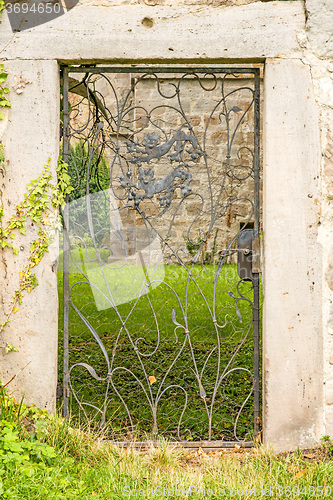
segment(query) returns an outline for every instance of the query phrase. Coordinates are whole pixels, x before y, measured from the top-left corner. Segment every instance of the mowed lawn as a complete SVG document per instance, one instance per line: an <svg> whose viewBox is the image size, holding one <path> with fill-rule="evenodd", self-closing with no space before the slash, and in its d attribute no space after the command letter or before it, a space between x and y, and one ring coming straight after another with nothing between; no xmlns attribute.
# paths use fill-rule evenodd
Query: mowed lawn
<svg viewBox="0 0 333 500"><path fill-rule="evenodd" d="M96 380L88 366L76 365L71 372L72 389L80 402L89 404L83 407L92 425L98 426L101 418L105 421L108 435L114 439L151 437L156 434L173 439L218 439L233 440L236 436L249 440L253 437L253 397L252 393L253 349L252 309L253 291L251 282L239 282L236 265L224 265L217 276L217 266L212 264L199 264L186 268L180 265L171 264L151 270L138 266L128 265L119 269L101 268L96 264L92 248L85 257L78 249L73 255L76 265L71 260L70 273L71 300L74 307L70 306L70 367L80 362L90 366L101 380ZM74 420L84 416L72 392L71 409ZM62 266L58 269L60 316L62 325ZM62 370L62 346L60 342L59 363L59 378Z"/></svg>

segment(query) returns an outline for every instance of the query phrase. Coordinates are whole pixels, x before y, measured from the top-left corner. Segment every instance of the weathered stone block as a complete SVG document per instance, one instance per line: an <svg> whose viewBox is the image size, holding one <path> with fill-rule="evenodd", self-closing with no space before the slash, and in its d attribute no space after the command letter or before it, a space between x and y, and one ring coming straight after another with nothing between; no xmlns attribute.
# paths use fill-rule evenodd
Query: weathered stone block
<svg viewBox="0 0 333 500"><path fill-rule="evenodd" d="M5 132L2 137L7 161L7 169L4 198L11 201L10 205L6 204L6 215L10 215L15 205L22 200L28 182L38 177L47 161L51 157L51 171L54 176L59 152L59 74L57 61L16 61L6 62L6 68L9 73L9 86L14 89L19 81L29 81L21 93L11 92L12 108ZM51 411L55 411L55 395L57 379L58 304L57 289L57 277L54 266L58 255L56 243L50 252L45 255L42 262L36 269L39 284L35 290L25 296L22 304L5 331L0 352L0 380L5 383L28 363L30 363L9 386L11 391L17 390L16 395L17 400L25 393L25 403L32 403L42 408L47 408ZM26 261L26 253L33 234L28 232L26 236L20 238L21 244L25 249L16 258L7 251L2 254L7 270L4 292L4 301L2 313L8 309L11 296L18 284L18 275ZM6 342L13 344L19 351L6 354L4 347Z"/></svg>
<svg viewBox="0 0 333 500"><path fill-rule="evenodd" d="M312 91L310 70L299 61L274 60L267 61L265 69L264 124L264 244L265 263L264 284L265 295L264 306L264 365L266 389L264 396L264 440L278 450L294 449L296 441L302 447L315 445L315 430L320 426L322 407L322 354L320 282L317 292L311 287L321 274L321 249L314 234L310 238L307 231L308 224L318 224L315 199L319 189L317 177L320 173L320 147L317 109ZM295 310L301 316L302 322L295 321ZM303 193L314 193L313 198L309 199Z"/></svg>

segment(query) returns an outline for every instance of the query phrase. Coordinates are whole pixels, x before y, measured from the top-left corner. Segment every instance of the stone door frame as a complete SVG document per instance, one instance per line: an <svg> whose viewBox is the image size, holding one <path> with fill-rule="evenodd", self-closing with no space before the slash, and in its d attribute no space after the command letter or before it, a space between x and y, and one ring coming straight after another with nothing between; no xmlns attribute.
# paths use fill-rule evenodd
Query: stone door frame
<svg viewBox="0 0 333 500"><path fill-rule="evenodd" d="M5 200L19 200L25 191L27 182L37 177L50 156L54 173L59 152L59 96L60 90L59 63L83 63L95 61L113 64L158 62L184 64L248 64L260 62L264 63L263 130L263 209L264 237L263 260L263 441L278 451L314 445L323 434L323 382L321 268L321 249L317 237L320 200L320 150L319 127L310 66L304 64L302 51L297 42L297 34L304 28L304 14L301 2L258 2L248 5L217 9L207 6L196 18L194 9L181 5L175 18L172 7L161 6L156 9L141 5L110 7L80 6L62 18L13 37L6 18L0 35L0 41L11 88L12 109L1 125L7 163L7 182L5 188ZM40 284L26 299L3 338L18 347L18 353L1 352L0 379L7 380L30 360L29 366L17 377L15 384L26 396L26 402L54 410L57 378L57 279L55 269L57 249L56 244L36 271ZM5 261L7 278L3 295L4 302L9 300L11 291L17 282L21 256ZM153 26L149 29L141 22L146 16L154 19ZM93 21L106 28L97 32L90 27ZM155 25L159 27L157 39Z"/></svg>

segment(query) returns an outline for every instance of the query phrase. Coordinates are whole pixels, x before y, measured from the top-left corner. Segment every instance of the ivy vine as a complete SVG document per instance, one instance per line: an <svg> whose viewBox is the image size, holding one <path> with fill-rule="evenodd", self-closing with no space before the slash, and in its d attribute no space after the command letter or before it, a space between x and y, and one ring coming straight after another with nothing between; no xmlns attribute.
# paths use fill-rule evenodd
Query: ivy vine
<svg viewBox="0 0 333 500"><path fill-rule="evenodd" d="M12 105L7 97L8 92L9 94L9 88L5 85L6 79L7 81L8 73L4 70L4 66L2 62L0 65L0 107L4 108L5 107L9 107ZM5 2L4 0L0 0L0 18L5 6ZM0 119L4 119L4 113L0 112ZM3 154L3 149L2 152Z"/></svg>
<svg viewBox="0 0 333 500"><path fill-rule="evenodd" d="M6 84L6 79L7 81L8 74L4 69L4 65L2 62L0 65L0 107L9 107L12 105L7 97L8 92L9 94L9 88ZM0 111L0 119L4 119L4 113Z"/></svg>
<svg viewBox="0 0 333 500"><path fill-rule="evenodd" d="M23 299L25 292L30 293L38 284L37 278L33 271L48 250L50 244L54 238L56 230L60 223L59 218L59 208L65 204L66 197L73 189L70 184L70 177L67 172L68 166L60 158L57 167L57 179L54 183L50 168L50 158L38 178L28 183L27 190L22 201L16 206L12 215L4 222L4 210L1 190L0 194L0 246L2 250L9 249L15 254L20 253L20 248L14 244L17 233L26 234L28 224L34 226L37 234L30 245L26 263L19 273L19 286L13 293L9 308L4 315L4 320L0 325L0 335L11 319L11 315L18 311ZM10 108L11 104L8 96L10 90L6 83L8 75L4 68L4 64L0 62L0 108ZM4 177L6 173L4 147L0 140L0 170ZM6 352L14 351L17 349L7 341ZM5 0L0 0L0 16L5 7ZM0 121L6 116L0 110Z"/></svg>
<svg viewBox="0 0 333 500"><path fill-rule="evenodd" d="M58 209L65 204L66 196L74 189L70 184L70 177L67 172L68 165L59 158L57 169L57 180L54 184L50 168L50 158L40 176L28 183L27 190L22 201L16 206L13 214L4 222L4 211L2 202L0 202L0 245L2 249L8 248L15 254L20 253L20 248L14 244L17 233L26 234L27 225L36 227L37 235L30 245L26 263L19 275L19 286L13 293L9 309L5 314L5 319L0 325L0 335L10 321L12 314L17 312L24 296L25 292L30 293L38 284L37 276L31 270L37 266L47 251L54 238L56 230L60 224Z"/></svg>

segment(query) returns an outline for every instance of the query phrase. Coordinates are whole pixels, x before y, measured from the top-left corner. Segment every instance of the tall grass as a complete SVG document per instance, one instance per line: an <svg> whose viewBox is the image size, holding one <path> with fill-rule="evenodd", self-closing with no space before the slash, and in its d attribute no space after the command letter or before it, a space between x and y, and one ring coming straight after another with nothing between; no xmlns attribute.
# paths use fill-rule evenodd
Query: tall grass
<svg viewBox="0 0 333 500"><path fill-rule="evenodd" d="M215 498L240 498L244 499L281 498L332 498L333 463L328 456L318 454L319 460L313 460L316 452L306 453L297 452L279 456L261 446L250 451L234 450L205 453L201 450L189 452L171 446L164 440L157 446L151 447L144 452L138 452L133 448L123 449L109 444L100 438L96 439L88 430L71 429L63 419L53 418L50 422L47 435L47 443L55 447L59 455L52 465L38 468L22 466L7 472L2 478L2 498L23 499L85 499L166 498L194 499Z"/></svg>

